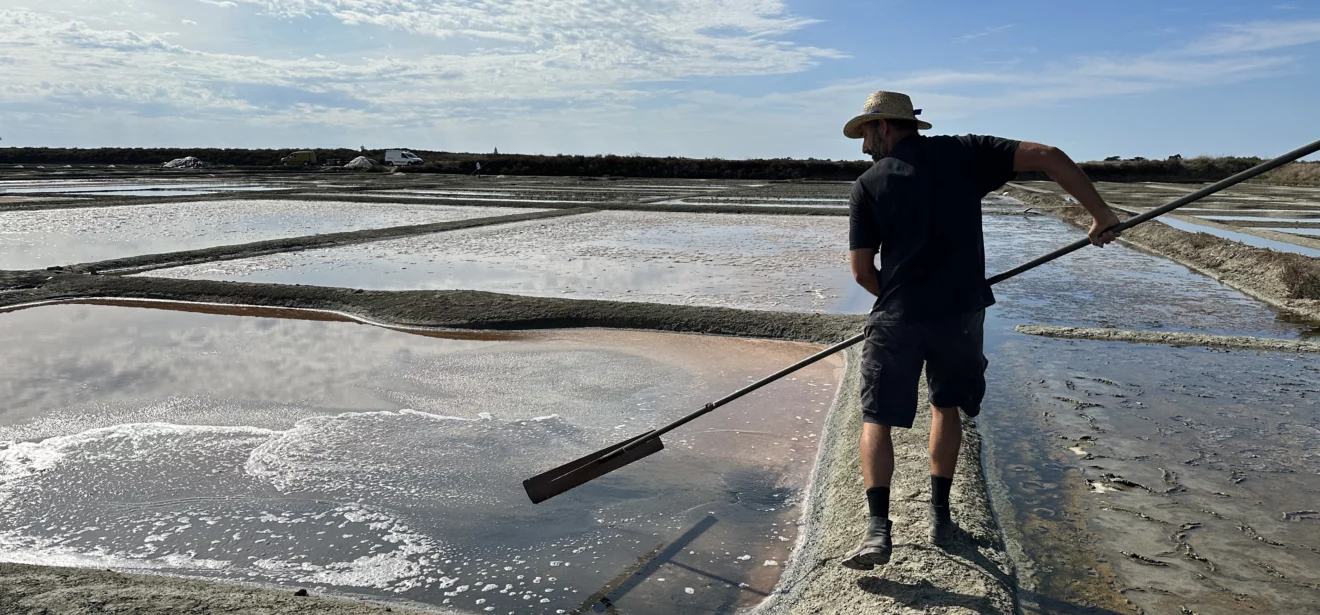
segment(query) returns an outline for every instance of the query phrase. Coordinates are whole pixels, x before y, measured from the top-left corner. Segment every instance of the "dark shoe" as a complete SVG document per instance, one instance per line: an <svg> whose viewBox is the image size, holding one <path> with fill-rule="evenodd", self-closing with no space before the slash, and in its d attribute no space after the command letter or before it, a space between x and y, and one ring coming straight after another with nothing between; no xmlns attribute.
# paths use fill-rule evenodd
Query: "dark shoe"
<svg viewBox="0 0 1320 615"><path fill-rule="evenodd" d="M869 526L858 548L841 561L842 565L848 568L856 570L871 570L878 565L883 565L889 562L892 550L891 535L892 521L871 516Z"/></svg>
<svg viewBox="0 0 1320 615"><path fill-rule="evenodd" d="M930 541L937 546L947 546L952 544L957 528L951 517L951 511L949 507L939 507L932 505L930 509Z"/></svg>

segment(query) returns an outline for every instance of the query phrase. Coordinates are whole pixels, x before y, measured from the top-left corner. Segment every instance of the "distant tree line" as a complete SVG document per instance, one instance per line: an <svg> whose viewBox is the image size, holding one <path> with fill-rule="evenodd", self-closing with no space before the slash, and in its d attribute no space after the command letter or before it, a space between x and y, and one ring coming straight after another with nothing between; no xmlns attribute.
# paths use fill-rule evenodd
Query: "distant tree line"
<svg viewBox="0 0 1320 615"><path fill-rule="evenodd" d="M749 160L705 159L675 157L487 154L460 153L411 149L428 163L400 169L409 173L472 174L480 161L482 175L519 175L774 180L831 180L852 181L871 166L868 161L842 161L786 158ZM213 165L256 169L281 167L279 160L296 149L139 148L0 148L0 164L48 165L83 164L154 165L191 155ZM1262 159L1251 157L1182 158L1175 156L1165 160L1139 159L1081 163L1090 178L1099 181L1136 181L1191 182L1216 181L1260 163ZM316 152L320 161L338 160L341 165L361 154L382 163L385 150L323 149L308 148ZM1039 175L1023 174L1021 180L1046 179ZM1301 165L1320 170L1318 162ZM1320 175L1308 170L1305 176Z"/></svg>

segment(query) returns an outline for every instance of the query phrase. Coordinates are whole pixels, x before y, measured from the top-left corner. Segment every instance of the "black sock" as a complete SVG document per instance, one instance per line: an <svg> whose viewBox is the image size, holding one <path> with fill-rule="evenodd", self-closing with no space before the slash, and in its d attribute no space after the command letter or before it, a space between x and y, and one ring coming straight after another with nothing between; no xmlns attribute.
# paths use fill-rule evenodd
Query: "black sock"
<svg viewBox="0 0 1320 615"><path fill-rule="evenodd" d="M866 490L866 494L871 517L877 517L888 520L889 510L890 487L874 487Z"/></svg>
<svg viewBox="0 0 1320 615"><path fill-rule="evenodd" d="M931 502L934 506L939 507L948 508L951 488L953 479L931 475L931 485L932 489Z"/></svg>

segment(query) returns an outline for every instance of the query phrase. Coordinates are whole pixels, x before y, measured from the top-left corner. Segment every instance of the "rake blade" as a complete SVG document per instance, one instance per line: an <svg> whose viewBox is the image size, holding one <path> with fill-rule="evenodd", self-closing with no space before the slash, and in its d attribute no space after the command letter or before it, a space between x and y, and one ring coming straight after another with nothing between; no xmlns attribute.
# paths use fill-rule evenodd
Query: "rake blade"
<svg viewBox="0 0 1320 615"><path fill-rule="evenodd" d="M523 481L524 487L533 504L537 504L652 454L663 450L663 444L659 437L652 437L638 443L635 447L624 453L602 461L601 458L637 440L636 438L613 445Z"/></svg>

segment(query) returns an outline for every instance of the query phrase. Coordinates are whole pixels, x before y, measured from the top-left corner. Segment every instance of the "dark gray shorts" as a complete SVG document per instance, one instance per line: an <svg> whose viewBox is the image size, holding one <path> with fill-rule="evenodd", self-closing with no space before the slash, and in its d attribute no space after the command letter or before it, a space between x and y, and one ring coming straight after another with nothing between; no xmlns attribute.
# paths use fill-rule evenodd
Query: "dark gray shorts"
<svg viewBox="0 0 1320 615"><path fill-rule="evenodd" d="M882 322L869 325L866 329L861 368L861 400L864 421L897 427L911 428L916 415L919 377L924 363L931 404L941 408L959 407L969 416L978 416L986 387L984 374L988 363L983 354L984 310L956 317L926 321Z"/></svg>

